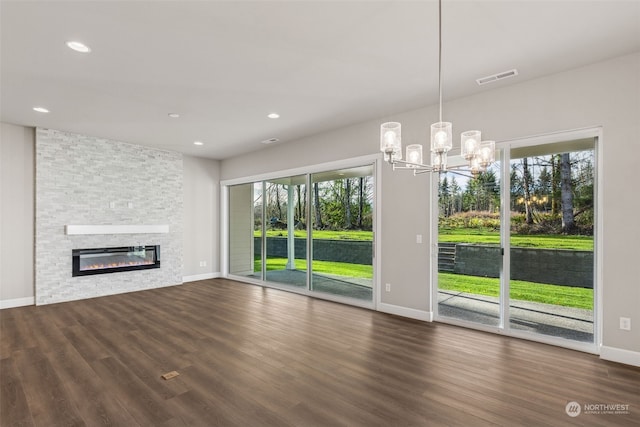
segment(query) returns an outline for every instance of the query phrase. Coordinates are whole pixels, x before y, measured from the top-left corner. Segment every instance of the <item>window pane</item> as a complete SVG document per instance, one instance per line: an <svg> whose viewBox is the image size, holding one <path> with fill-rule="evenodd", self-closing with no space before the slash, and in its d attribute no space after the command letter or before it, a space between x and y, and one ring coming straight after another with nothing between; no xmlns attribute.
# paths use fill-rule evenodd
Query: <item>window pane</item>
<svg viewBox="0 0 640 427"><path fill-rule="evenodd" d="M509 311L511 328L585 342L593 342L594 233L594 139L589 142L592 149L559 153L552 145L544 147L549 149L548 154L541 152L526 157L514 158L511 162L511 255L510 300Z"/></svg>
<svg viewBox="0 0 640 427"><path fill-rule="evenodd" d="M500 239L500 162L496 162L487 171L471 177L450 173L441 173L438 191L439 210L438 229L438 315L486 325L496 326L500 325L500 277L502 261Z"/></svg>
<svg viewBox="0 0 640 427"><path fill-rule="evenodd" d="M306 175L265 181L266 224L266 280L286 285L306 288L307 282L306 241L307 243L306 218Z"/></svg>
<svg viewBox="0 0 640 427"><path fill-rule="evenodd" d="M312 290L367 301L372 301L373 269L372 261L373 227L373 196L374 192L373 165L313 174L311 178L312 260Z"/></svg>
<svg viewBox="0 0 640 427"><path fill-rule="evenodd" d="M229 272L234 275L260 277L261 267L261 244L260 237L262 210L262 194L261 183L250 183L229 187Z"/></svg>

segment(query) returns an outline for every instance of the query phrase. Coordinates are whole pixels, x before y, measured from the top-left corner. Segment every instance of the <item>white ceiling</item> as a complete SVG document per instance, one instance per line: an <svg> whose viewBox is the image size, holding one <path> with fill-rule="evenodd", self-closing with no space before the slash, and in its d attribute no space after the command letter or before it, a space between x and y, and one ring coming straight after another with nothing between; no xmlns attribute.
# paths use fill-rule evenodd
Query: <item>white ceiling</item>
<svg viewBox="0 0 640 427"><path fill-rule="evenodd" d="M220 159L265 147L260 141L274 137L283 142L437 102L437 1L422 1L1 1L1 76L0 121L22 125L46 127L178 151L192 155ZM443 0L443 64L445 101L634 52L640 51L640 1L522 1L469 1ZM517 67L520 76L479 88L474 79ZM91 54L80 54L65 47L68 40L80 40L92 48ZM34 105L49 108L49 114L33 112ZM267 119L269 112L279 112L281 119ZM177 120L167 117L172 111L182 115ZM197 140L204 142L203 146L192 145Z"/></svg>

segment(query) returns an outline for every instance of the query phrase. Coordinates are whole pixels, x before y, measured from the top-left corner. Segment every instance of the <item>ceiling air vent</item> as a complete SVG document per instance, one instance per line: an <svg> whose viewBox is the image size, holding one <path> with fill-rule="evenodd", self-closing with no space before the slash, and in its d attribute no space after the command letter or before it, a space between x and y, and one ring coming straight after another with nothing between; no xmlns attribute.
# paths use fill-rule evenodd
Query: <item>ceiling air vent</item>
<svg viewBox="0 0 640 427"><path fill-rule="evenodd" d="M478 85L482 85L508 78L518 75L518 71L515 69L502 72L492 75L477 79L476 81Z"/></svg>
<svg viewBox="0 0 640 427"><path fill-rule="evenodd" d="M279 139L277 138L272 138L265 140L261 141L261 143L266 144L271 144L279 141Z"/></svg>

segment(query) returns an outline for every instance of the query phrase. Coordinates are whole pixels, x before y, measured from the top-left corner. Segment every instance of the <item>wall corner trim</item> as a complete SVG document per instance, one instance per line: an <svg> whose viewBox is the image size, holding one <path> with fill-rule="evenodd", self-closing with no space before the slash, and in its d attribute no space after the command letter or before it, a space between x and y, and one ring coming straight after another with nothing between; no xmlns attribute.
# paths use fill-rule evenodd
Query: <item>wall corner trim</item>
<svg viewBox="0 0 640 427"><path fill-rule="evenodd" d="M600 353L600 358L606 360L621 363L638 367L640 367L640 352L635 352L633 351L606 346L602 345Z"/></svg>
<svg viewBox="0 0 640 427"><path fill-rule="evenodd" d="M213 279L222 277L222 274L219 272L211 272L213 273L208 273L195 275L183 276L183 283L209 279Z"/></svg>
<svg viewBox="0 0 640 427"><path fill-rule="evenodd" d="M385 303L378 303L377 311L400 316L429 322L433 322L433 312L414 309Z"/></svg>
<svg viewBox="0 0 640 427"><path fill-rule="evenodd" d="M23 298L19 298L3 300L0 300L0 309L4 309L27 306L35 305L35 297L25 297Z"/></svg>

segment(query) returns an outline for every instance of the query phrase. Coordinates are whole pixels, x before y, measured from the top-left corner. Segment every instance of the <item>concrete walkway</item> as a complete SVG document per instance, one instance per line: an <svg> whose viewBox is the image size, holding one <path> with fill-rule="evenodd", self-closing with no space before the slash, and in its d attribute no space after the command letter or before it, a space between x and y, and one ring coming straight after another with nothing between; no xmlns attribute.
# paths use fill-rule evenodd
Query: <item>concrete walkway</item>
<svg viewBox="0 0 640 427"><path fill-rule="evenodd" d="M372 280L357 278L322 274L312 274L312 285L314 291L367 301L372 301ZM297 270L274 270L266 272L266 281L298 287L306 287L306 272Z"/></svg>
<svg viewBox="0 0 640 427"><path fill-rule="evenodd" d="M518 300L512 300L509 307L510 323L510 329L524 330L541 334L555 336L582 342L593 342L593 312L589 310ZM497 298L452 291L439 291L438 296L438 314L442 316L477 323L494 326L498 326L499 320L499 302Z"/></svg>

